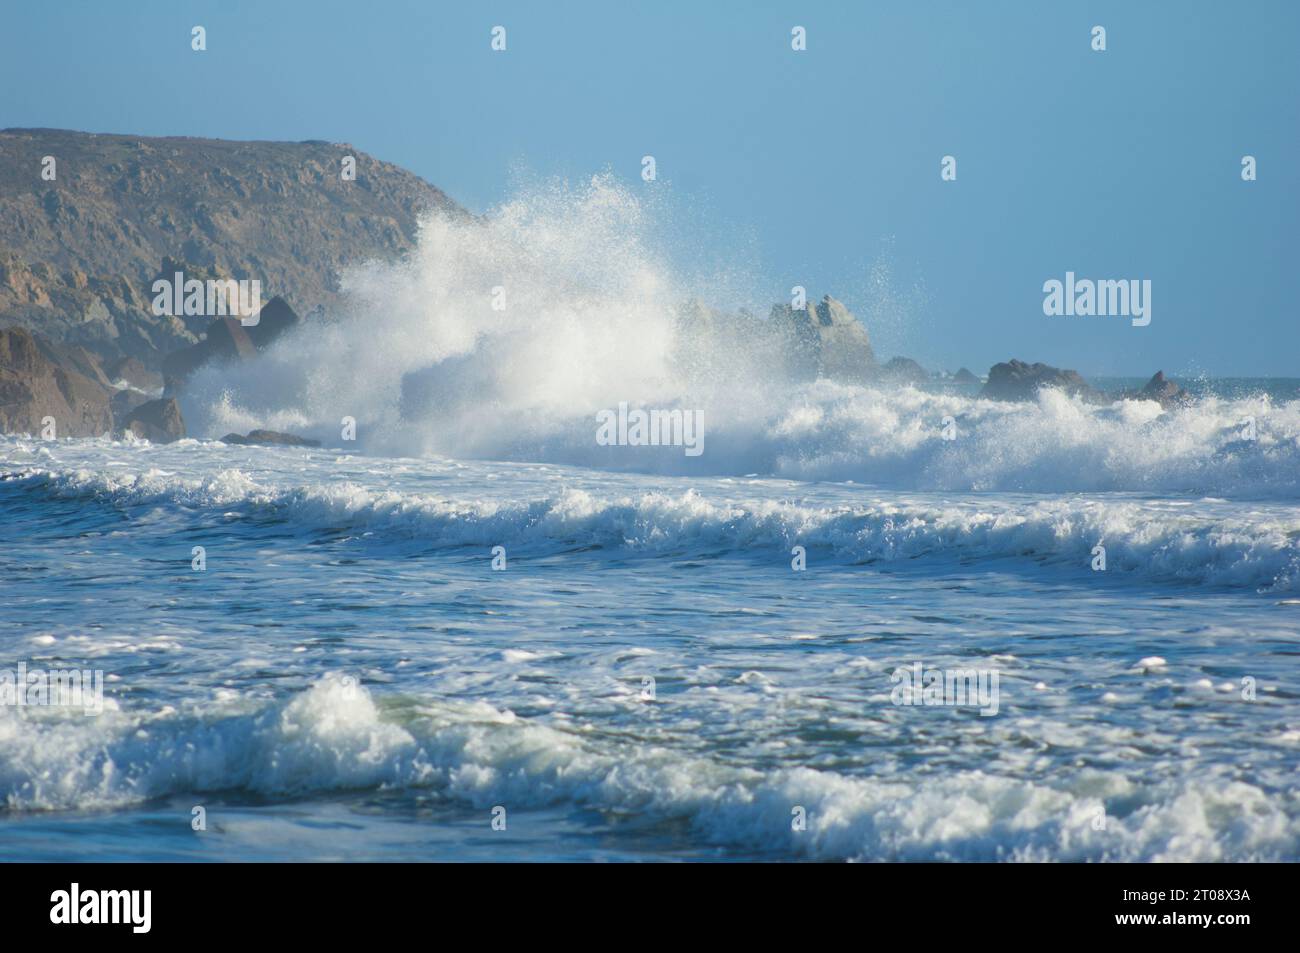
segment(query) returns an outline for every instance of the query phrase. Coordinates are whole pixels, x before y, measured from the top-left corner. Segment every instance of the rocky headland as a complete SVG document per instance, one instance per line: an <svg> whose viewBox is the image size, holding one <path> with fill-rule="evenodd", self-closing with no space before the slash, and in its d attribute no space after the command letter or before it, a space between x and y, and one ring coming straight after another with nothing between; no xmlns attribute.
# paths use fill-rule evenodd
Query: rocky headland
<svg viewBox="0 0 1300 953"><path fill-rule="evenodd" d="M340 269L366 259L398 260L415 246L419 217L428 211L469 218L467 213L421 178L340 143L243 142L13 129L0 131L0 431L58 436L126 436L166 443L187 433L177 398L198 368L256 360L267 348L337 302ZM1070 370L1015 359L992 366L984 383L964 367L954 375L927 370L907 356L878 360L867 329L842 302L828 295L803 307L777 303L765 319L690 302L678 311L679 361L685 371L700 374L727 357L738 342L789 380L827 379L855 384L953 389L1000 402L1034 400L1041 389L1055 389L1090 402L1130 399L1152 400L1173 409L1191 398L1159 371L1142 389L1107 395ZM269 298L255 314L238 315L221 310L158 308L154 282L179 277L209 286L257 280ZM427 412L447 382L421 371L402 380L402 412ZM234 444L313 445L303 438L258 429L222 438ZM355 180L340 175L346 155L356 159ZM49 156L56 160L52 179L43 174Z"/></svg>
<svg viewBox="0 0 1300 953"><path fill-rule="evenodd" d="M358 261L400 258L414 247L420 216L427 211L467 215L438 189L411 173L341 142L254 142L96 134L46 129L0 129L0 427L6 432L42 433L42 420L52 418L59 437L130 433L153 440L176 438L185 430L173 397L191 373L205 363L252 359L301 319L336 302L340 269ZM205 314L157 313L153 282L179 273L189 280L259 280L271 297L256 324ZM355 179L342 177L344 156L355 158Z"/></svg>

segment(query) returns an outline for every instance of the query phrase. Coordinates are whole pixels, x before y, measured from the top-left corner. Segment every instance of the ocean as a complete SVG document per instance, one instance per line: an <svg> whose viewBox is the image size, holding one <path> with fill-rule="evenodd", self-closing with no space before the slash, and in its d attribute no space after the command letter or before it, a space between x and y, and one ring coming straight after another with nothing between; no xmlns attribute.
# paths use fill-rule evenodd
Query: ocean
<svg viewBox="0 0 1300 953"><path fill-rule="evenodd" d="M255 360L199 370L180 397L190 437L173 444L0 436L0 857L13 860L1300 860L1300 380L1218 379L1165 367L1196 399L1165 411L1152 401L1083 402L1049 390L1018 404L980 400L977 385L869 386L794 374L758 319L681 308L690 299L745 301L763 315L762 281L664 261L651 208L606 175L579 189L532 190L474 221L427 218L414 255L344 270L339 311L315 316ZM697 429L690 445L644 445L598 428L627 407L680 415ZM258 427L314 437L320 448L233 446L216 438ZM53 672L86 672L87 694L17 692ZM883 304L863 317L878 350L907 335ZM1092 380L1116 392L1144 382Z"/></svg>
<svg viewBox="0 0 1300 953"><path fill-rule="evenodd" d="M499 459L359 448L337 438L318 449L239 447L199 438L164 446L97 439L0 438L0 605L4 667L102 672L102 711L59 705L0 706L0 856L12 860L812 860L1185 861L1300 860L1300 381L1200 381L1196 405L1164 412L1143 401L1090 406L1050 392L1027 404L997 404L959 393L807 383L753 414L706 412L705 453L693 460L676 447L594 447L595 417L521 416ZM898 689L929 671L977 673L983 693L929 704ZM939 435L943 415L955 420L955 439Z"/></svg>

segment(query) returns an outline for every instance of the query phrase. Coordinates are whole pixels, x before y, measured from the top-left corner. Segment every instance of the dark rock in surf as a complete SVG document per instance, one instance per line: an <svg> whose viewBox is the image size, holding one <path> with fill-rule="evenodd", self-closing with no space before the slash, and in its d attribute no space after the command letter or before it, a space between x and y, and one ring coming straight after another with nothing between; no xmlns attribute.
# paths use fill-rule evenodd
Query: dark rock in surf
<svg viewBox="0 0 1300 953"><path fill-rule="evenodd" d="M320 447L320 441L281 432L265 430L254 430L243 436L234 433L228 434L221 438L222 442L235 445L285 446L304 447Z"/></svg>
<svg viewBox="0 0 1300 953"><path fill-rule="evenodd" d="M128 388L124 388L115 392L110 399L110 408L114 424L114 432L120 432L125 429L126 422L131 413L151 400L150 396L140 391Z"/></svg>
<svg viewBox="0 0 1300 953"><path fill-rule="evenodd" d="M1190 394L1174 381L1165 378L1162 371L1158 371L1141 390L1123 395L1127 398L1141 400L1150 400L1158 402L1163 408L1168 409L1189 404L1193 399Z"/></svg>
<svg viewBox="0 0 1300 953"><path fill-rule="evenodd" d="M123 424L123 431L155 443L167 443L180 439L186 435L185 424L177 401L172 398L163 398L146 402L130 412Z"/></svg>
<svg viewBox="0 0 1300 953"><path fill-rule="evenodd" d="M208 364L235 363L254 359L259 352L269 347L284 334L300 325L300 318L282 297L276 297L262 307L258 314L256 323L246 325L237 317L218 317L208 326L203 340L192 346L170 353L163 361L163 372L167 394L173 394L180 390L188 378L201 367Z"/></svg>
<svg viewBox="0 0 1300 953"><path fill-rule="evenodd" d="M1079 396L1090 401L1105 400L1104 396L1094 389L1074 370L1058 368L1041 363L1029 364L1015 359L1008 362L995 364L990 370L987 382L979 393L980 398L1008 401L1033 401L1041 389L1057 389L1071 396Z"/></svg>
<svg viewBox="0 0 1300 953"><path fill-rule="evenodd" d="M199 367L211 363L227 363L248 360L255 356L257 352L248 333L239 318L226 316L213 320L207 329L203 340L193 346L168 354L163 362L163 373L165 381L165 394L171 395L180 390L188 379Z"/></svg>
<svg viewBox="0 0 1300 953"><path fill-rule="evenodd" d="M904 357L894 357L880 367L879 378L886 382L899 385L912 385L919 386L929 381L930 376L920 364L912 359Z"/></svg>
<svg viewBox="0 0 1300 953"><path fill-rule="evenodd" d="M258 320L256 324L248 326L247 331L255 348L260 351L269 347L284 334L294 329L301 323L301 319L283 297L277 296L265 304L258 313Z"/></svg>

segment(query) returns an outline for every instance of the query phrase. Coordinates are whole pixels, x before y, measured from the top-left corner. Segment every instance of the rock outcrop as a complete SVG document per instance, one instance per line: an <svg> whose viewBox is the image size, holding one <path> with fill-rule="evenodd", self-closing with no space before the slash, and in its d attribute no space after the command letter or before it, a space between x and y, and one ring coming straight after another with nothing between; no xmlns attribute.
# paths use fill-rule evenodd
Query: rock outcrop
<svg viewBox="0 0 1300 953"><path fill-rule="evenodd" d="M828 378L846 380L865 380L870 378L876 362L868 334L865 328L844 305L827 294L817 305L815 311L815 327L819 340L821 373Z"/></svg>
<svg viewBox="0 0 1300 953"><path fill-rule="evenodd" d="M976 386L981 384L980 379L965 367L961 367L952 377L953 383L959 384L965 386Z"/></svg>
<svg viewBox="0 0 1300 953"><path fill-rule="evenodd" d="M194 345L168 354L163 362L164 393L169 395L175 394L199 367L209 363L233 362L251 358L256 355L256 349L238 318L224 317L213 320L205 332L202 340Z"/></svg>
<svg viewBox="0 0 1300 953"><path fill-rule="evenodd" d="M54 345L20 327L0 330L0 432L39 434L53 433L54 437L87 437L132 435L155 442L169 442L185 435L185 427L177 401L153 399L144 391L130 387L115 388L109 381L116 378L101 367L94 355L80 348ZM54 422L52 431L46 426L48 420Z"/></svg>
<svg viewBox="0 0 1300 953"><path fill-rule="evenodd" d="M256 323L247 327L247 333L256 349L262 350L268 347L283 335L297 327L301 322L299 316L283 297L276 296L269 301L258 311Z"/></svg>
<svg viewBox="0 0 1300 953"><path fill-rule="evenodd" d="M110 409L114 425L113 429L116 434L124 429L126 421L132 412L137 408L149 402L151 398L148 394L129 388L122 388L112 394L110 400Z"/></svg>
<svg viewBox="0 0 1300 953"><path fill-rule="evenodd" d="M677 311L677 345L673 361L687 376L707 378L716 370L734 369L736 352L742 352L753 365L795 380L810 380L821 377L848 382L866 382L872 378L877 368L867 331L842 303L827 294L820 303L797 309L786 303L774 304L766 321L747 311L725 312L696 301L688 302ZM406 402L413 406L424 401Z"/></svg>
<svg viewBox="0 0 1300 953"><path fill-rule="evenodd" d="M170 398L163 398L149 401L135 408L128 414L122 426L123 431L155 443L168 443L186 436L185 426L177 400Z"/></svg>
<svg viewBox="0 0 1300 953"><path fill-rule="evenodd" d="M773 305L771 323L785 337L788 348L790 370L796 378L824 377L840 381L863 383L868 381L877 373L876 361L867 331L845 305L827 294L815 307L796 309L788 304Z"/></svg>
<svg viewBox="0 0 1300 953"><path fill-rule="evenodd" d="M990 369L987 382L978 395L982 398L1009 401L1024 401L1036 399L1038 392L1043 389L1058 389L1072 396L1080 396L1089 400L1099 400L1103 397L1095 390L1074 370L1057 368L1041 363L1028 364L1013 358L1011 361L997 364Z"/></svg>
<svg viewBox="0 0 1300 953"><path fill-rule="evenodd" d="M51 342L39 334L34 334L33 337L39 350L51 363L81 376L97 385L111 391L112 386L97 357L83 347L72 345L62 345Z"/></svg>
<svg viewBox="0 0 1300 953"><path fill-rule="evenodd" d="M86 376L72 365L56 361L57 351L23 328L0 329L0 432L38 435L47 432L46 421L53 421L53 436L102 436L112 431L111 392L100 380ZM92 373L99 372L97 366L85 368Z"/></svg>
<svg viewBox="0 0 1300 953"><path fill-rule="evenodd" d="M258 352L268 347L283 334L297 326L301 321L291 307L279 296L266 304L258 314L256 323L245 326L239 317L218 317L208 325L202 340L194 345L168 354L163 361L163 376L166 396L177 393L192 374L200 367L209 363L241 362L255 358Z"/></svg>
<svg viewBox="0 0 1300 953"><path fill-rule="evenodd" d="M136 357L126 357L108 362L104 367L104 373L111 384L123 383L147 391L156 391L163 386L163 378L161 374L148 368Z"/></svg>
<svg viewBox="0 0 1300 953"><path fill-rule="evenodd" d="M1156 401L1165 409L1181 406L1191 403L1193 399L1190 394L1174 381L1165 378L1162 371L1158 371L1140 391L1125 393L1124 397L1131 399Z"/></svg>
<svg viewBox="0 0 1300 953"><path fill-rule="evenodd" d="M320 447L320 441L281 432L265 430L254 430L243 436L235 433L228 434L220 439L223 443L238 445L288 446L307 447Z"/></svg>
<svg viewBox="0 0 1300 953"><path fill-rule="evenodd" d="M878 377L885 382L900 385L907 384L919 386L929 381L930 376L920 364L912 359L900 356L892 358L880 367Z"/></svg>

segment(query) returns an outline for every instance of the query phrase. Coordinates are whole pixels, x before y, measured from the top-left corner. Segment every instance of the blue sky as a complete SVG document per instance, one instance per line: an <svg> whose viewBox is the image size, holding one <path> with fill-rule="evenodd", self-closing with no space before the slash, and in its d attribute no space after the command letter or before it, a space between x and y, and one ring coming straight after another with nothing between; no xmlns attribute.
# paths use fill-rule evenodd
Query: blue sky
<svg viewBox="0 0 1300 953"><path fill-rule="evenodd" d="M0 40L0 125L233 139L338 140L413 170L478 212L508 198L521 178L586 178L605 169L674 210L662 239L683 266L736 267L754 276L753 295L776 302L795 284L840 297L869 321L883 356L904 352L931 366L977 370L1011 356L1076 367L1086 373L1300 376L1300 322L1294 289L1300 197L1300 3L786 2L276 2L140 2L6 4ZM1152 323L1136 329L1125 319L1044 317L1042 283L1069 270L1083 277L1151 279ZM207 28L208 51L196 55L188 44L193 24ZM640 158L655 155L660 182L641 182ZM491 52L490 29L507 28L508 51ZM957 181L940 181L940 159L957 157ZM1258 181L1242 182L1239 162L1257 156ZM806 27L808 51L791 51L790 29ZM1090 29L1107 28L1107 51L1091 50Z"/></svg>

